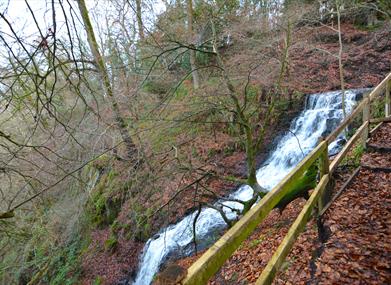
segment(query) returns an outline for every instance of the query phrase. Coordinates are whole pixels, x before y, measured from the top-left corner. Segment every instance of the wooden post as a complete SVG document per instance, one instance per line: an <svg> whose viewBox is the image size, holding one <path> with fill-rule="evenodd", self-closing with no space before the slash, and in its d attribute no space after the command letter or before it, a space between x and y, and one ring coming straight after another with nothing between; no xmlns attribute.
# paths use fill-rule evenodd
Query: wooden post
<svg viewBox="0 0 391 285"><path fill-rule="evenodd" d="M386 83L385 100L385 117L389 117L391 114L391 101L390 96L391 84L391 80L388 80L387 85Z"/></svg>
<svg viewBox="0 0 391 285"><path fill-rule="evenodd" d="M322 153L319 158L319 164L320 178L321 180L323 176L328 174L329 172L329 163L328 150L328 146L327 141L325 141L326 145L325 149ZM324 205L326 205L328 201L327 200L328 196L329 196L327 192L328 191L327 186L324 191L320 195L320 197L317 204L318 204L318 214L323 209Z"/></svg>
<svg viewBox="0 0 391 285"><path fill-rule="evenodd" d="M364 125L367 121L368 123L365 128L362 135L362 144L365 150L366 146L366 142L368 138L369 130L370 111L370 100L369 96L368 96L364 99L366 103L364 104L363 113L363 123Z"/></svg>

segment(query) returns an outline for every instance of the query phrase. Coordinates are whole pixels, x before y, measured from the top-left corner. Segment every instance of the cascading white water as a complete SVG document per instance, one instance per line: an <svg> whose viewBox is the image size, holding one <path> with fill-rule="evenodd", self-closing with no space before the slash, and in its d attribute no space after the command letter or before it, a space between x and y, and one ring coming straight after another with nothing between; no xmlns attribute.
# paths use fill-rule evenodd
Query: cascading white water
<svg viewBox="0 0 391 285"><path fill-rule="evenodd" d="M306 109L292 122L289 132L281 138L277 146L263 166L257 172L257 179L264 188L271 189L280 181L315 147L320 137L329 133L338 126L343 117L341 98L341 91L313 94L308 97ZM193 222L196 212L184 217L180 222L163 229L160 233L149 239L144 248L139 270L134 285L147 285L151 283L162 262L171 254L175 254L179 256L185 256L190 254L194 251L193 238ZM207 246L215 240L215 236L220 230L224 229L226 225L220 214L216 210L209 208L204 208L197 219L196 228L197 243ZM346 90L346 110L348 114L352 111L357 95L362 94L365 90ZM253 191L249 186L243 185L229 197L242 200L248 200L252 197ZM236 214L231 208L241 209L242 204L234 202L218 201L220 205L225 205L224 210L228 218L232 219L236 218ZM340 135L329 147L329 154L335 154L339 149L344 135Z"/></svg>

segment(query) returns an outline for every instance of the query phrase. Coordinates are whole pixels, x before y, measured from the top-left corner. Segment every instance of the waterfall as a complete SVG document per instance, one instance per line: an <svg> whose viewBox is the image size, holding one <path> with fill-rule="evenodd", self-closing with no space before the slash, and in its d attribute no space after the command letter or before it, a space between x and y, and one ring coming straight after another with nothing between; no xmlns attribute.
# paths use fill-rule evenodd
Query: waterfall
<svg viewBox="0 0 391 285"><path fill-rule="evenodd" d="M329 92L309 95L307 99L305 110L291 123L290 130L281 139L274 150L264 164L257 172L257 179L262 186L270 190L290 172L316 145L320 137L324 137L337 127L343 118L341 98L342 96L340 91ZM162 230L148 241L144 248L134 285L149 285L160 266L170 255L187 256L194 252L193 237L193 222L196 212L184 217L181 221ZM199 215L196 225L196 235L199 248L204 248L213 243L226 225L221 216L216 210L209 208L204 208ZM349 90L345 92L346 113L350 114L357 100L367 89ZM229 196L236 199L249 200L252 196L252 190L248 185L244 185ZM224 210L229 219L236 219L236 214L231 208L241 209L242 205L236 202L221 201L216 202L225 205ZM329 154L334 154L338 152L345 139L342 133L334 142L329 145Z"/></svg>

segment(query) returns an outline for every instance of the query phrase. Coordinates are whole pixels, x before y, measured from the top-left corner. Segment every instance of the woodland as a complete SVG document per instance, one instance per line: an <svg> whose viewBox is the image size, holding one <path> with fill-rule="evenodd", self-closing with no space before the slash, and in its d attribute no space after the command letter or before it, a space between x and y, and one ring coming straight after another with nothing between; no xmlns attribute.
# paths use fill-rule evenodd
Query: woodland
<svg viewBox="0 0 391 285"><path fill-rule="evenodd" d="M268 191L256 177L257 169L275 146L276 140L288 131L292 120L305 106L308 94L330 91L375 87L391 70L391 0L185 0L71 0L0 0L0 284L132 284L137 273L143 248L146 242L163 228L175 223L189 213L207 208L217 210L229 228L237 221L228 218L217 200L233 200L228 194L244 183L254 189L250 200L234 200L244 206L236 214L240 218ZM298 182L297 189L311 188L315 173L308 173ZM281 211L303 193L296 190L280 204ZM169 256L168 260L175 261L185 256Z"/></svg>

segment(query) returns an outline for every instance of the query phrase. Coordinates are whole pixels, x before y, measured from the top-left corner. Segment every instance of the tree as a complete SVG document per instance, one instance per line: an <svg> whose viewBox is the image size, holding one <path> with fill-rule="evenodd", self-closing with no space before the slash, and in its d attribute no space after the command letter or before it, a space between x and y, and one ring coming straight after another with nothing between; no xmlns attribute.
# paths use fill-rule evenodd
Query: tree
<svg viewBox="0 0 391 285"><path fill-rule="evenodd" d="M136 163L137 148L130 136L127 122L122 116L120 112L118 104L115 97L114 98L113 90L105 63L100 53L98 44L96 40L94 31L89 17L87 8L84 0L78 0L78 5L87 34L88 42L101 77L102 79L102 84L108 97L111 102L112 109L114 114L117 125L127 149L128 157Z"/></svg>
<svg viewBox="0 0 391 285"><path fill-rule="evenodd" d="M337 29L339 44L338 60L339 68L339 74L341 87L342 95L342 108L344 119L346 116L346 109L345 104L346 106L345 99L345 84L343 66L342 60L343 52L342 36L341 25L341 11L343 8L343 4L342 6L341 0L336 0L335 5L336 9L337 23Z"/></svg>
<svg viewBox="0 0 391 285"><path fill-rule="evenodd" d="M192 0L187 0L187 27L188 31L189 43L192 46L194 46L194 40L193 19L193 7ZM199 88L199 76L196 64L196 57L195 50L193 49L189 49L190 59L190 64L192 72L194 90Z"/></svg>
<svg viewBox="0 0 391 285"><path fill-rule="evenodd" d="M144 40L145 36L144 33L144 29L142 17L142 9L141 0L136 0L136 15L137 19L138 27L139 36L141 41Z"/></svg>

